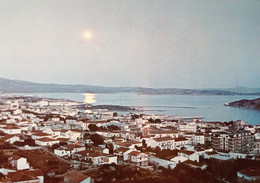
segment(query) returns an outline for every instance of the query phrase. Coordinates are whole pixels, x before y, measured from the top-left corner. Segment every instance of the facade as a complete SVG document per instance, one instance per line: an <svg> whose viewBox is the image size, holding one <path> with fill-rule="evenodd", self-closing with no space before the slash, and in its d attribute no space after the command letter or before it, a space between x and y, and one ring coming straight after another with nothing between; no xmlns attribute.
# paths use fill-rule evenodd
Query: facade
<svg viewBox="0 0 260 183"><path fill-rule="evenodd" d="M74 144L68 144L70 145L66 145L58 148L54 150L54 154L58 155L59 156L69 156L74 153L77 152L86 150L85 149L85 147L80 145Z"/></svg>
<svg viewBox="0 0 260 183"><path fill-rule="evenodd" d="M129 159L128 160L133 163L140 166L147 166L148 164L148 155L144 153L137 151L133 151L129 153L128 156Z"/></svg>
<svg viewBox="0 0 260 183"><path fill-rule="evenodd" d="M169 137L161 137L159 138L149 138L145 139L148 146L155 148L158 147L161 149L175 149L175 140L173 138Z"/></svg>
<svg viewBox="0 0 260 183"><path fill-rule="evenodd" d="M41 138L37 139L36 138L35 142L37 145L44 146L53 146L51 145L56 144L60 142L59 140L54 139L46 137Z"/></svg>
<svg viewBox="0 0 260 183"><path fill-rule="evenodd" d="M186 158L192 161L196 161L199 162L199 157L198 153L197 153L193 151L183 150L179 152L178 151L178 156L181 156Z"/></svg>
<svg viewBox="0 0 260 183"><path fill-rule="evenodd" d="M30 168L26 158L21 157L17 156L13 156L9 158L9 160L11 164L11 166L15 168L17 170L23 170L28 169Z"/></svg>
<svg viewBox="0 0 260 183"><path fill-rule="evenodd" d="M190 144L190 142L187 138L183 137L181 137L173 139L175 140L175 147L179 147L179 148L184 146Z"/></svg>
<svg viewBox="0 0 260 183"><path fill-rule="evenodd" d="M11 134L20 134L21 133L21 129L13 125L7 125L3 127L0 127L0 131L4 132L2 133Z"/></svg>
<svg viewBox="0 0 260 183"><path fill-rule="evenodd" d="M195 133L192 137L192 142L195 144L205 144L205 135L202 133Z"/></svg>
<svg viewBox="0 0 260 183"><path fill-rule="evenodd" d="M248 131L240 131L242 132L228 133L213 133L212 138L212 145L213 149L218 150L223 150L235 152L249 152L253 150L254 146L254 135L252 135L252 133Z"/></svg>
<svg viewBox="0 0 260 183"><path fill-rule="evenodd" d="M150 163L157 166L161 166L165 168L169 168L172 169L176 167L177 163L175 161L171 161L169 160L163 159L153 156L149 156L149 163Z"/></svg>

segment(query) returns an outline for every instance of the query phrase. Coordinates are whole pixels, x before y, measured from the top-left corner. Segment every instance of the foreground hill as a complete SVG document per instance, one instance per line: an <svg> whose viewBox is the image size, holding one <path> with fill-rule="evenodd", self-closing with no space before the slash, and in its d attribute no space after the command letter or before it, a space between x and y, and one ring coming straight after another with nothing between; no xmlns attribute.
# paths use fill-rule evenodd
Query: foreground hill
<svg viewBox="0 0 260 183"><path fill-rule="evenodd" d="M244 99L232 102L225 104L226 106L237 107L242 108L255 109L260 110L260 98L256 98L258 99L251 99L253 100L245 99Z"/></svg>
<svg viewBox="0 0 260 183"><path fill-rule="evenodd" d="M189 89L167 88L155 88L133 87L105 87L101 86L79 85L74 85L54 84L36 83L18 80L12 80L8 79L0 78L0 92L9 93L108 93L127 92L131 92L143 94L168 94L191 95L260 95L260 89L251 90L251 93L243 91L244 92L240 92L235 89L229 89L225 90L217 89Z"/></svg>

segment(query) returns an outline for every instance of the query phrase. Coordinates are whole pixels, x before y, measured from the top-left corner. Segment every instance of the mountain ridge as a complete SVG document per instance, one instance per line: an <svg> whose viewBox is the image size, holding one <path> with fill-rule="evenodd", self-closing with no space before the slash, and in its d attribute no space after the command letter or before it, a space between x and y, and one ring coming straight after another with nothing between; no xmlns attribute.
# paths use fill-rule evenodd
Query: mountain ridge
<svg viewBox="0 0 260 183"><path fill-rule="evenodd" d="M216 89L209 89L211 88L203 89L194 89L172 88L160 88L138 87L114 87L96 86L92 85L74 84L65 84L43 83L38 83L20 80L13 80L4 78L0 78L0 92L5 93L111 93L126 92L130 92L144 94L167 94L190 95L260 95L260 88L253 88L246 90L246 88L240 89L242 88Z"/></svg>

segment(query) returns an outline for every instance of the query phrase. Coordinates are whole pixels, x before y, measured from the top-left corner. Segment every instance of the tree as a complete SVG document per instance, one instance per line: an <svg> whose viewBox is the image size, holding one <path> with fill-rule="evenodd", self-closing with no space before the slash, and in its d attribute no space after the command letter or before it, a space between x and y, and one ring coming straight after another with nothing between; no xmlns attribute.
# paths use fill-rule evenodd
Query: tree
<svg viewBox="0 0 260 183"><path fill-rule="evenodd" d="M97 124L89 124L88 126L89 130L93 132L93 131L97 131L99 128L95 125Z"/></svg>
<svg viewBox="0 0 260 183"><path fill-rule="evenodd" d="M153 123L154 121L151 117L150 119L149 117L148 122Z"/></svg>
<svg viewBox="0 0 260 183"><path fill-rule="evenodd" d="M131 114L131 119L135 120L136 119L140 117L138 114L133 114L132 116Z"/></svg>
<svg viewBox="0 0 260 183"><path fill-rule="evenodd" d="M0 153L0 164L4 164L8 162L8 157L6 156L1 152Z"/></svg>
<svg viewBox="0 0 260 183"><path fill-rule="evenodd" d="M0 174L0 180L5 178L5 175L1 173Z"/></svg>
<svg viewBox="0 0 260 183"><path fill-rule="evenodd" d="M115 111L113 114L113 117L117 117L118 115L117 111L116 113Z"/></svg>
<svg viewBox="0 0 260 183"><path fill-rule="evenodd" d="M30 146L36 146L35 141L34 139L29 139L31 138L27 139L24 140L25 144L29 145Z"/></svg>
<svg viewBox="0 0 260 183"><path fill-rule="evenodd" d="M106 127L109 129L107 130L111 131L116 130L120 130L120 127L119 127L115 125L111 125Z"/></svg>
<svg viewBox="0 0 260 183"><path fill-rule="evenodd" d="M114 152L114 147L112 143L107 144L106 146L109 150L109 154L113 154Z"/></svg>
<svg viewBox="0 0 260 183"><path fill-rule="evenodd" d="M143 139L142 142L143 147L147 147L147 144L145 139Z"/></svg>
<svg viewBox="0 0 260 183"><path fill-rule="evenodd" d="M94 145L99 145L104 143L104 140L102 136L98 134L95 133L95 134L90 135L91 142L92 141L93 141Z"/></svg>
<svg viewBox="0 0 260 183"><path fill-rule="evenodd" d="M161 119L155 119L154 122L157 123L161 123Z"/></svg>

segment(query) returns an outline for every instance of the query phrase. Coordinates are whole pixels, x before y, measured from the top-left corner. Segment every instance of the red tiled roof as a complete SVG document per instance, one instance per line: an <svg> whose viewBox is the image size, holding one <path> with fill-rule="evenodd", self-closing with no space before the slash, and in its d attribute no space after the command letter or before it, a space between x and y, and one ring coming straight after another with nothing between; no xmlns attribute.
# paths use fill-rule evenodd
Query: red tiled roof
<svg viewBox="0 0 260 183"><path fill-rule="evenodd" d="M68 150L72 150L76 148L80 148L85 147L77 144L69 144L67 145L66 145L60 148Z"/></svg>
<svg viewBox="0 0 260 183"><path fill-rule="evenodd" d="M34 133L31 135L40 136L50 136L52 135L47 133L41 132L36 132L38 133Z"/></svg>
<svg viewBox="0 0 260 183"><path fill-rule="evenodd" d="M175 138L175 142L181 141L185 141L189 140L183 137L178 137L180 138Z"/></svg>
<svg viewBox="0 0 260 183"><path fill-rule="evenodd" d="M6 179L0 181L6 182L9 181L14 182L23 181L38 180L40 179L36 176L43 176L43 172L42 174L41 170L20 170L22 171L10 172L9 172Z"/></svg>
<svg viewBox="0 0 260 183"><path fill-rule="evenodd" d="M164 141L168 141L175 140L173 138L169 137L160 137L158 138L153 138L155 141L160 142Z"/></svg>
<svg viewBox="0 0 260 183"><path fill-rule="evenodd" d="M217 152L213 151L211 152L206 152L206 154L210 155L214 155L219 154Z"/></svg>
<svg viewBox="0 0 260 183"><path fill-rule="evenodd" d="M9 134L7 135L6 135L2 137L0 137L0 141L5 141L12 138L13 137L17 136L19 135Z"/></svg>
<svg viewBox="0 0 260 183"><path fill-rule="evenodd" d="M58 141L58 140L46 137L41 138L35 140L38 140L36 141L49 142L54 141Z"/></svg>
<svg viewBox="0 0 260 183"><path fill-rule="evenodd" d="M181 153L189 155L196 153L193 151L183 150L179 152Z"/></svg>
<svg viewBox="0 0 260 183"><path fill-rule="evenodd" d="M69 182L81 182L86 179L90 177L89 176L82 173L78 171L74 170L70 172L69 171L68 175L65 175L64 179L66 179L68 181L69 178Z"/></svg>
<svg viewBox="0 0 260 183"><path fill-rule="evenodd" d="M247 169L239 171L240 173L250 177L259 176L260 176L260 168L256 169Z"/></svg>
<svg viewBox="0 0 260 183"><path fill-rule="evenodd" d="M133 151L131 152L127 155L133 156L137 156L141 154L142 153L137 151Z"/></svg>
<svg viewBox="0 0 260 183"><path fill-rule="evenodd" d="M8 126L2 127L0 128L7 129L21 129L15 125L6 125Z"/></svg>
<svg viewBox="0 0 260 183"><path fill-rule="evenodd" d="M83 150L85 151L80 151L75 153L75 154L79 154L83 156L96 157L101 156L105 156L107 155L101 152L90 150Z"/></svg>
<svg viewBox="0 0 260 183"><path fill-rule="evenodd" d="M123 153L129 150L129 148L124 147L120 147L115 150L117 152L122 152Z"/></svg>

